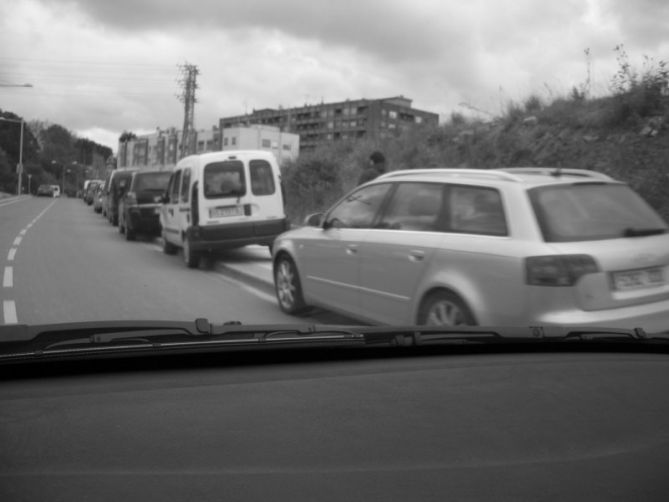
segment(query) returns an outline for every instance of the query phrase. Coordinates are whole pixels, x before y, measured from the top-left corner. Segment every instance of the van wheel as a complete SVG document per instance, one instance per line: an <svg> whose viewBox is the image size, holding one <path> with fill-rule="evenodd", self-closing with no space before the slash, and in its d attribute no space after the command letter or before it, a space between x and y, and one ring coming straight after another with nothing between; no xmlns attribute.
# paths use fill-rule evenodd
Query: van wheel
<svg viewBox="0 0 669 502"><path fill-rule="evenodd" d="M274 268L274 279L276 296L281 310L292 315L300 313L306 309L298 271L294 262L288 255L282 254L275 263Z"/></svg>
<svg viewBox="0 0 669 502"><path fill-rule="evenodd" d="M167 255L173 255L177 253L178 248L173 244L168 241L163 233L162 237L163 243L162 250L163 248L163 253Z"/></svg>
<svg viewBox="0 0 669 502"><path fill-rule="evenodd" d="M201 256L199 252L192 250L190 240L187 236L183 242L183 257L184 261L188 268L197 268L199 265Z"/></svg>
<svg viewBox="0 0 669 502"><path fill-rule="evenodd" d="M471 311L465 303L455 294L449 291L441 290L430 294L424 299L418 312L417 321L417 325L444 326L450 326L473 325L477 324Z"/></svg>

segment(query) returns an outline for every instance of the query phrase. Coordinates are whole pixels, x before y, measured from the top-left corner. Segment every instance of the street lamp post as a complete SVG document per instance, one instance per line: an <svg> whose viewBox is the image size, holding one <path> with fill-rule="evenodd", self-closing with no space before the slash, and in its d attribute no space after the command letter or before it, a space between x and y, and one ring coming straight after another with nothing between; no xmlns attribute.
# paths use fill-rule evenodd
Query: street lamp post
<svg viewBox="0 0 669 502"><path fill-rule="evenodd" d="M4 118L6 117L0 117L0 120L9 122L20 123L20 135L19 158L19 162L17 168L18 178L17 191L17 195L21 195L22 191L23 161L22 163L23 153L24 124L23 118L19 120Z"/></svg>
<svg viewBox="0 0 669 502"><path fill-rule="evenodd" d="M31 182L32 174L28 174L28 193L31 194Z"/></svg>

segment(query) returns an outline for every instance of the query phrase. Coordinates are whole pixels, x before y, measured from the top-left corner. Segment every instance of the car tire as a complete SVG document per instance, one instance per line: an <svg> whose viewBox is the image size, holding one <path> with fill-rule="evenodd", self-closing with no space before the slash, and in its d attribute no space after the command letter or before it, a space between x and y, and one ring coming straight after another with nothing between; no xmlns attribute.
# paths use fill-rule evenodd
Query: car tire
<svg viewBox="0 0 669 502"><path fill-rule="evenodd" d="M286 254L281 254L274 263L274 282L276 295L280 309L288 314L295 315L304 311L308 307L305 303L298 271L294 261Z"/></svg>
<svg viewBox="0 0 669 502"><path fill-rule="evenodd" d="M163 248L163 253L167 255L173 255L177 253L178 248L167 240L164 234L162 236L163 243L162 250Z"/></svg>
<svg viewBox="0 0 669 502"><path fill-rule="evenodd" d="M418 312L417 321L417 325L450 326L477 325L476 321L471 311L464 301L456 294L450 291L444 290L439 290L428 295L422 302Z"/></svg>
<svg viewBox="0 0 669 502"><path fill-rule="evenodd" d="M192 245L189 238L186 237L183 242L182 252L183 258L185 263L188 268L198 268L200 261L201 255L199 252L192 250Z"/></svg>
<svg viewBox="0 0 669 502"><path fill-rule="evenodd" d="M118 229L119 233L124 234L125 232L125 223L123 215L121 214L118 219Z"/></svg>

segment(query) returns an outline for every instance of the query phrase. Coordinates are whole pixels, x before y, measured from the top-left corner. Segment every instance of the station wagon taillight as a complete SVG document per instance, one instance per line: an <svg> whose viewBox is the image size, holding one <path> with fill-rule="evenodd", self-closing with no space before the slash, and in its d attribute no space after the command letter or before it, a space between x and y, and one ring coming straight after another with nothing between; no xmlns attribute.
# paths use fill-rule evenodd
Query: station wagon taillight
<svg viewBox="0 0 669 502"><path fill-rule="evenodd" d="M599 267L595 260L591 255L579 254L577 255L559 255L537 256L529 257L525 259L526 278L526 283L530 285L543 286L566 287L575 285L581 277L587 274L596 273L600 271Z"/></svg>

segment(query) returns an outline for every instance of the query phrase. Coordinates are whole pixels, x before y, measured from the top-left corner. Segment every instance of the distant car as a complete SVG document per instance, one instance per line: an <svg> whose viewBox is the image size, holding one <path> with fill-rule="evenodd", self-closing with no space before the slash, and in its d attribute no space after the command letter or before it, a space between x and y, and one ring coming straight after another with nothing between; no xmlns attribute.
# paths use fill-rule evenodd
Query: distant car
<svg viewBox="0 0 669 502"><path fill-rule="evenodd" d="M139 171L133 173L128 189L119 201L119 231L124 234L127 240L134 240L137 234L156 236L161 234L160 215L161 199L167 188L172 171Z"/></svg>
<svg viewBox="0 0 669 502"><path fill-rule="evenodd" d="M44 184L40 185L39 185L37 190L35 195L40 196L53 197L53 189L51 185Z"/></svg>
<svg viewBox="0 0 669 502"><path fill-rule="evenodd" d="M276 293L281 310L295 314L309 305L317 305L377 324L406 325L604 326L611 328L642 328L653 333L669 329L669 226L630 186L597 172L572 169L518 168L494 170L454 169L427 169L390 172L353 190L323 215L311 215L307 226L284 233L275 240L273 260Z"/></svg>
<svg viewBox="0 0 669 502"><path fill-rule="evenodd" d="M94 201L94 196L98 187L105 182L102 180L86 180L83 193L83 199L86 204L92 205Z"/></svg>
<svg viewBox="0 0 669 502"><path fill-rule="evenodd" d="M51 185L52 191L52 195L55 199L56 198L61 196L61 193L60 186L56 185Z"/></svg>
<svg viewBox="0 0 669 502"><path fill-rule="evenodd" d="M93 209L95 213L101 213L103 204L103 195L104 181L103 183L98 184L94 190L92 197L93 203Z"/></svg>

